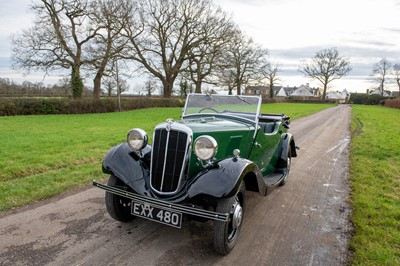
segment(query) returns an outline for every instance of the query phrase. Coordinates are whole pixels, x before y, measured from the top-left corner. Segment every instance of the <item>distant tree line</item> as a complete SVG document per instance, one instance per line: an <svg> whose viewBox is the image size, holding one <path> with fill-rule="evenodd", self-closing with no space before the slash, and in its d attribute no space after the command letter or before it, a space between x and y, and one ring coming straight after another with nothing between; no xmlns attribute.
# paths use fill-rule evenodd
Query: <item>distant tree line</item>
<svg viewBox="0 0 400 266"><path fill-rule="evenodd" d="M46 85L42 82L36 82L24 81L20 84L17 83L8 78L0 78L0 96L11 96L15 95L20 96L60 96L67 97L71 96L71 88L70 83L68 78L64 78L59 80L56 84L50 84ZM82 95L92 95L91 91L83 87Z"/></svg>

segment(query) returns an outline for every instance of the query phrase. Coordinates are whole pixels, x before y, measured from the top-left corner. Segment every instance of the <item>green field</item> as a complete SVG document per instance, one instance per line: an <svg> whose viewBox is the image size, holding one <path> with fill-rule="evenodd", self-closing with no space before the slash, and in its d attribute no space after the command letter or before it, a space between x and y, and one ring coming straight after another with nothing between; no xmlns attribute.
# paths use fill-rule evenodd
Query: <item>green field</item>
<svg viewBox="0 0 400 266"><path fill-rule="evenodd" d="M353 106L352 111L353 118L351 127L353 134L351 145L351 151L350 180L352 189L351 198L353 209L352 221L355 228L355 235L350 244L350 248L353 252L352 265L400 265L400 110L385 107L371 106Z"/></svg>
<svg viewBox="0 0 400 266"><path fill-rule="evenodd" d="M181 112L181 108L151 108L119 113L72 115L21 116L9 117L0 117L0 210L2 211L24 205L62 193L67 190L90 184L91 180L106 177L101 171L101 162L104 156L111 147L125 140L127 132L134 127L143 128L148 134L151 142L153 128L157 124L164 121L168 118L179 119ZM264 104L261 112L270 113L286 113L294 118L304 116L332 106L319 104Z"/></svg>

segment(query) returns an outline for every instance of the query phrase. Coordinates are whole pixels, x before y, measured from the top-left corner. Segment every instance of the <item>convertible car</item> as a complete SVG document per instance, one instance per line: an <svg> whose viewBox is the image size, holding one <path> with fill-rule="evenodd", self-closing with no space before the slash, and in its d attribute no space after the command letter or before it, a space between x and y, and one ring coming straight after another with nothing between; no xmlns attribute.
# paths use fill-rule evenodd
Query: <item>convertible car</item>
<svg viewBox="0 0 400 266"><path fill-rule="evenodd" d="M261 96L238 96L191 94L187 97L180 121L169 119L155 127L150 145L148 134L140 128L133 128L127 135L127 141L112 148L105 157L102 167L103 172L111 175L106 185L93 180L93 185L105 191L105 206L110 216L116 220L126 222L138 217L180 228L182 223L190 220L207 221L212 220L214 224L213 242L216 252L224 255L229 253L237 243L244 217L246 190L255 192L264 197L275 188L287 182L292 158L297 156L294 137L288 131L290 120L285 114L260 114Z"/></svg>

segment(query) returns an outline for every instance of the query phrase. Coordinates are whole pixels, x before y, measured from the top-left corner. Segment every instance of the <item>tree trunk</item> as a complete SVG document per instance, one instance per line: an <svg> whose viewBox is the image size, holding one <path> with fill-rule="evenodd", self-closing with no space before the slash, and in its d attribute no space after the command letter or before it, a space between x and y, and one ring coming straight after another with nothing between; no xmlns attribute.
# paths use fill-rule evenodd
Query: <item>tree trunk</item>
<svg viewBox="0 0 400 266"><path fill-rule="evenodd" d="M239 83L237 85L237 95L241 95L241 87Z"/></svg>
<svg viewBox="0 0 400 266"><path fill-rule="evenodd" d="M232 93L233 87L229 86L228 87L228 95L232 95Z"/></svg>
<svg viewBox="0 0 400 266"><path fill-rule="evenodd" d="M325 102L326 95L327 85L325 82L324 86L322 98L322 101Z"/></svg>
<svg viewBox="0 0 400 266"><path fill-rule="evenodd" d="M78 66L73 66L72 69L71 76L71 80L72 94L73 98L81 98L83 89L83 84L82 80L80 76L80 67Z"/></svg>
<svg viewBox="0 0 400 266"><path fill-rule="evenodd" d="M270 86L269 95L272 100L273 97L273 84L271 81Z"/></svg>
<svg viewBox="0 0 400 266"><path fill-rule="evenodd" d="M196 93L201 93L201 84L202 84L201 80L197 80L196 84L194 85L196 85L195 92Z"/></svg>
<svg viewBox="0 0 400 266"><path fill-rule="evenodd" d="M93 99L96 100L100 100L101 91L101 87L102 73L101 74L99 70L99 72L97 72L95 78L93 80L94 87L93 88Z"/></svg>
<svg viewBox="0 0 400 266"><path fill-rule="evenodd" d="M163 87L164 91L163 94L165 98L170 98L172 93L173 82L171 82L167 80L165 81L163 81Z"/></svg>

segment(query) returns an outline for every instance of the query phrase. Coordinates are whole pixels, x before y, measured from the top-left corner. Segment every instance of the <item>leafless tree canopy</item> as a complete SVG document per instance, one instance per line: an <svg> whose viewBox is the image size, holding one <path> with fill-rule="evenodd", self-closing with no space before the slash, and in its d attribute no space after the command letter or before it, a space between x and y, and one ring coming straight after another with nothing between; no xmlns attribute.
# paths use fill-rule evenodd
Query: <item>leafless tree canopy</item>
<svg viewBox="0 0 400 266"><path fill-rule="evenodd" d="M379 82L379 89L382 97L384 94L384 88L386 80L389 74L390 74L389 71L392 66L391 66L390 62L383 58L378 63L374 64L372 72L372 75L374 79L378 84Z"/></svg>
<svg viewBox="0 0 400 266"><path fill-rule="evenodd" d="M342 77L347 75L352 69L350 63L348 59L340 57L337 49L332 48L330 49L325 49L318 52L316 54L310 61L304 61L302 65L299 70L301 72L306 76L316 79L322 83L323 87L323 92L322 99L325 100L326 93L328 85L331 81L342 78Z"/></svg>
<svg viewBox="0 0 400 266"><path fill-rule="evenodd" d="M214 11L213 6L210 0L180 0L174 1L152 0L140 2L137 15L138 19L134 19L132 25L127 31L131 46L129 54L125 57L135 61L140 64L146 72L150 73L160 80L163 85L165 97L171 97L174 82L178 75L183 71L184 63L190 60L194 60L202 54L208 53L207 49L215 44L215 39L220 39L226 28L226 25L219 25L227 22L220 10Z"/></svg>
<svg viewBox="0 0 400 266"><path fill-rule="evenodd" d="M274 63L269 63L265 65L265 66L261 71L263 78L267 79L267 80L269 84L269 97L272 98L273 98L273 89L274 85L280 81L282 81L281 80L278 75L278 72L280 72L280 67L278 63L272 64Z"/></svg>
<svg viewBox="0 0 400 266"><path fill-rule="evenodd" d="M224 52L224 56L222 57L223 63L220 67L219 83L228 87L230 95L232 93L232 89L236 87L237 95L241 94L242 86L247 84L253 78L258 78L262 70L267 63L266 58L269 51L255 44L252 39L247 37L239 31L236 31Z"/></svg>
<svg viewBox="0 0 400 266"><path fill-rule="evenodd" d="M145 73L159 80L162 85L161 90L166 98L171 96L176 78L181 75L195 84L195 92L201 92L202 83L218 84L232 89L236 88L239 95L242 86L248 83L260 70L267 52L241 33L222 10L214 5L211 0L177 0L173 1L157 0L42 0L33 4L31 8L35 15L34 26L12 37L14 67L28 70L42 70L48 72L65 68L71 72L70 79L74 97L80 97L83 85L81 71L93 75L93 98L100 99L102 79L110 76L115 62L119 60L130 63L141 74Z"/></svg>
<svg viewBox="0 0 400 266"><path fill-rule="evenodd" d="M130 19L135 7L133 1L127 0L105 0L101 1L93 1L90 5L90 24L91 28L98 28L94 41L89 45L88 53L92 61L91 65L94 69L96 73L93 80L94 84L93 93L94 98L99 99L101 92L101 81L108 64L113 64L114 60L118 60L123 50L127 45L127 39L123 37L122 33L129 23Z"/></svg>
<svg viewBox="0 0 400 266"><path fill-rule="evenodd" d="M74 91L73 95L79 97L82 91L82 83L80 73L81 66L91 62L84 50L88 43L96 36L98 29L89 27L87 22L89 14L88 1L84 0L41 0L41 3L34 4L31 8L35 13L34 27L23 31L21 35L15 35L12 37L14 66L26 69L27 71L34 70L43 70L47 72L55 69L66 68L71 70L71 76L72 86Z"/></svg>
<svg viewBox="0 0 400 266"><path fill-rule="evenodd" d="M393 76L396 84L397 84L399 91L399 97L400 95L400 64L396 64L394 65L393 66Z"/></svg>
<svg viewBox="0 0 400 266"><path fill-rule="evenodd" d="M146 93L147 96L152 96L152 95L157 89L157 82L154 78L150 77L148 77L146 81L144 83L144 89Z"/></svg>
<svg viewBox="0 0 400 266"><path fill-rule="evenodd" d="M204 32L207 33L204 40L196 47L195 47L190 51L188 59L188 65L186 74L195 85L195 93L201 93L202 83L215 84L215 80L212 80L212 74L216 75L216 70L223 54L234 34L235 26L221 9L219 8L214 11L210 10L209 9L204 26Z"/></svg>

